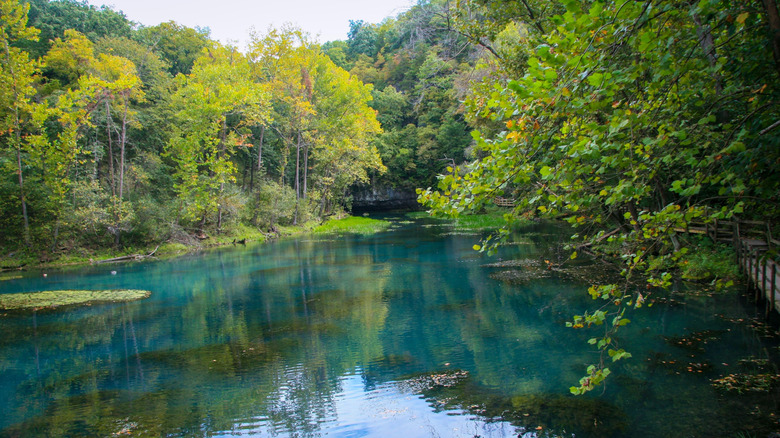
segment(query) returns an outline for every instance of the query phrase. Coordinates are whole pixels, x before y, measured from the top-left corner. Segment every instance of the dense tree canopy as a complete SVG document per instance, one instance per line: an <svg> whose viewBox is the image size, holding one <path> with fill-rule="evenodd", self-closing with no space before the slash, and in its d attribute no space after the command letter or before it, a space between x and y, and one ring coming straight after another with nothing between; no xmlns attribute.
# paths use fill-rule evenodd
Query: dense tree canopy
<svg viewBox="0 0 780 438"><path fill-rule="evenodd" d="M189 235L207 236L247 223L273 230L277 223L294 222L343 208L350 185L385 170L372 139L382 131L370 106L371 88L335 64L301 30L286 28L257 37L252 53L244 54L210 40L208 32L170 22L151 27L133 27L121 13L72 1L31 1L6 0L2 2L3 57L0 64L2 137L0 163L4 171L0 191L4 253L21 249L47 257L77 248L154 244L169 239L187 241ZM288 202L290 189L295 191L293 202Z"/></svg>
<svg viewBox="0 0 780 438"><path fill-rule="evenodd" d="M444 171L448 164L462 161L465 157L464 153L471 142L470 129L465 122L461 103L477 52L464 37L456 34L448 22L448 1L421 2L405 13L379 24L369 24L362 21L352 21L348 40L344 42L328 42L323 47L323 51L338 65L348 70L363 81L373 85L371 106L377 110L384 132L374 141L388 172L372 176L371 186L410 190L435 184L435 175Z"/></svg>

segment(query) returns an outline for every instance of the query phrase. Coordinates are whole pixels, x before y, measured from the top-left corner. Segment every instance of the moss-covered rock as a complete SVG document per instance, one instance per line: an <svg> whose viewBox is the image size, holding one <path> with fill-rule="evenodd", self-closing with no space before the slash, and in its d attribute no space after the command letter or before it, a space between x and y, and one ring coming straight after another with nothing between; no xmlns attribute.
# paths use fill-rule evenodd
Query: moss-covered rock
<svg viewBox="0 0 780 438"><path fill-rule="evenodd" d="M0 309L7 310L23 309L97 303L118 302L132 301L147 298L152 292L143 290L117 289L110 290L61 290L6 294L0 294Z"/></svg>

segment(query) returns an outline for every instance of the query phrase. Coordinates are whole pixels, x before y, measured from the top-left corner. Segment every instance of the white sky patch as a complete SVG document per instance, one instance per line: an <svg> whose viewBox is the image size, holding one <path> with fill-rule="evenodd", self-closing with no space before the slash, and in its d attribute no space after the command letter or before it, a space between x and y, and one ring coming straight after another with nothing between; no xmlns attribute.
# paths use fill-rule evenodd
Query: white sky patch
<svg viewBox="0 0 780 438"><path fill-rule="evenodd" d="M153 26L163 22L174 21L185 26L211 29L211 38L224 43L231 43L243 49L248 41L251 29L264 34L269 26L279 27L287 22L296 25L321 42L347 39L349 20L362 20L368 23L378 23L388 17L394 17L415 5L417 0L334 0L330 1L314 0L265 0L255 1L233 0L89 0L90 4L97 6L104 4L124 13L129 20L148 26Z"/></svg>

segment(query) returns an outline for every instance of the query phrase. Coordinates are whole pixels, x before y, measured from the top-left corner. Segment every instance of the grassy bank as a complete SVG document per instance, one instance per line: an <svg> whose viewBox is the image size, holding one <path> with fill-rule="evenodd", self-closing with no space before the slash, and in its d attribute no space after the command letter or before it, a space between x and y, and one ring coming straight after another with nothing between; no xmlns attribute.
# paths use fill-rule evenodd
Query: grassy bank
<svg viewBox="0 0 780 438"><path fill-rule="evenodd" d="M255 228L240 224L221 234L209 236L205 239L200 239L190 236L186 239L172 240L157 245L145 247L101 248L72 248L53 253L38 253L25 250L0 254L0 271L6 271L6 275L0 277L0 281L10 275L8 271L89 264L116 258L136 255L147 256L153 253L154 257L160 259L168 258L207 248L254 242L263 242L271 238L307 234L346 233L369 234L389 229L391 222L361 217L347 217L339 219L333 219L322 224L316 221L311 221L295 226L277 226L277 234L268 234ZM182 240L189 240L185 244Z"/></svg>

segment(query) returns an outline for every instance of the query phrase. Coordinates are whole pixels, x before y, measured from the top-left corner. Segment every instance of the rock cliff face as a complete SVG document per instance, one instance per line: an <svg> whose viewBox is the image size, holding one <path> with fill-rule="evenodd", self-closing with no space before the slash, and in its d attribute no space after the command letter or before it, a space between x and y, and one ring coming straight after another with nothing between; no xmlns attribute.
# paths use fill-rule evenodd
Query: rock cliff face
<svg viewBox="0 0 780 438"><path fill-rule="evenodd" d="M352 204L353 212L383 211L394 210L408 210L419 209L420 205L417 202L417 196L414 190L398 190L388 187L364 187L353 190L353 200Z"/></svg>

